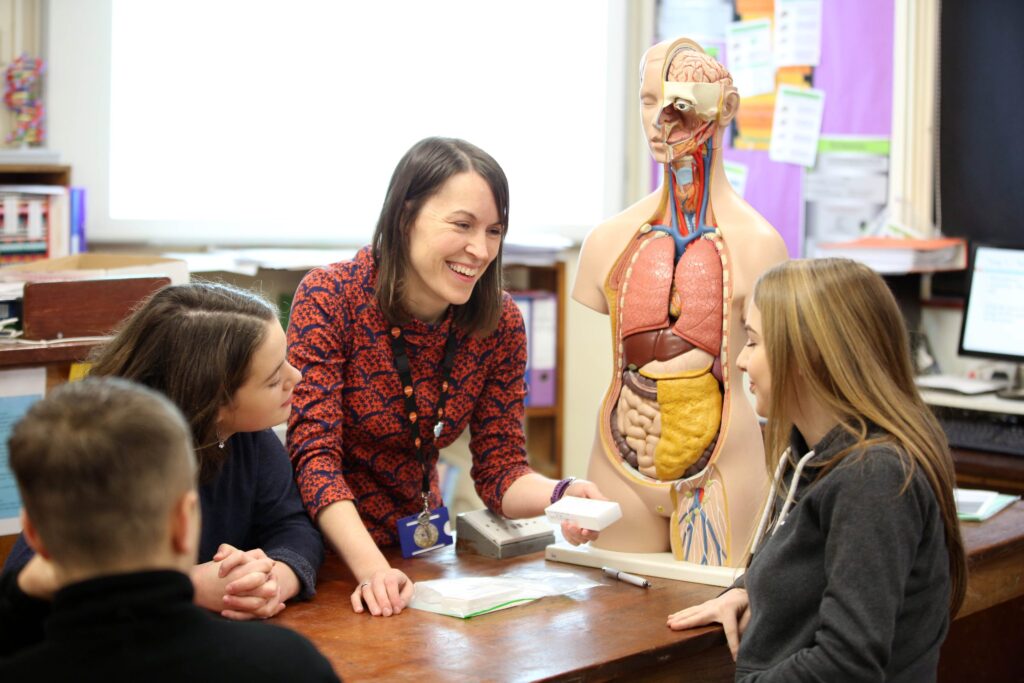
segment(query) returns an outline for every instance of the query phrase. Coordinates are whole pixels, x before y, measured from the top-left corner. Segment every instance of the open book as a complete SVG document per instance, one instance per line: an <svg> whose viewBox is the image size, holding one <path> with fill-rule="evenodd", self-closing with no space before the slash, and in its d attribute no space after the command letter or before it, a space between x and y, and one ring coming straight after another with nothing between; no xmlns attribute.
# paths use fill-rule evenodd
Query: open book
<svg viewBox="0 0 1024 683"><path fill-rule="evenodd" d="M999 493L994 491L956 488L954 492L958 516L961 521L984 521L1014 502L1020 499L1020 496Z"/></svg>

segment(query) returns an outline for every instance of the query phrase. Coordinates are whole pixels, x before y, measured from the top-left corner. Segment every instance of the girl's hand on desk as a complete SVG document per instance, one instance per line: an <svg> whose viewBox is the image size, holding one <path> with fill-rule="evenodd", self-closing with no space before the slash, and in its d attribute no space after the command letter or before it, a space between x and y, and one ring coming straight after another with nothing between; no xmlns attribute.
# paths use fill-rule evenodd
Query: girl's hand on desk
<svg viewBox="0 0 1024 683"><path fill-rule="evenodd" d="M683 630L713 623L720 623L724 630L733 660L735 661L741 637L750 621L749 599L746 589L734 588L711 600L669 615L667 625L673 630Z"/></svg>
<svg viewBox="0 0 1024 683"><path fill-rule="evenodd" d="M228 585L246 579L235 587L252 590L270 580L275 562L264 554L262 550L241 551L227 544L222 544L213 560L193 567L191 577L195 590L195 604L219 613L225 611L225 599Z"/></svg>
<svg viewBox="0 0 1024 683"><path fill-rule="evenodd" d="M600 536L598 531L583 529L574 523L562 522L561 527L563 537L573 545L579 545L596 539ZM608 500L600 491L594 483L587 480L577 479L566 489L564 495L605 501Z"/></svg>
<svg viewBox="0 0 1024 683"><path fill-rule="evenodd" d="M269 558L261 548L242 551L223 543L213 561L220 561L219 576L230 581L225 587L222 616L236 620L265 619L275 616L285 609L285 600L297 594L299 587L298 579L288 565ZM267 560L271 563L269 572L262 571Z"/></svg>
<svg viewBox="0 0 1024 683"><path fill-rule="evenodd" d="M400 613L408 604L413 594L414 583L400 570L389 567L375 572L371 576L361 579L351 596L353 611L362 614L364 601L372 616L389 616Z"/></svg>
<svg viewBox="0 0 1024 683"><path fill-rule="evenodd" d="M223 617L235 620L265 619L275 616L285 609L285 604L280 583L274 573L282 564L276 562L271 572L265 575L257 573L250 573L227 585L222 600L225 608L220 613Z"/></svg>

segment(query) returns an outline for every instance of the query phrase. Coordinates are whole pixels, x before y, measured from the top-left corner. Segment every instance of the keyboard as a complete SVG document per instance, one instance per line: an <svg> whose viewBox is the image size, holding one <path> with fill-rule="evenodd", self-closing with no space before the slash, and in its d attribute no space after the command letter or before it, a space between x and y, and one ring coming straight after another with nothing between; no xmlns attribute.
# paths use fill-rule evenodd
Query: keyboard
<svg viewBox="0 0 1024 683"><path fill-rule="evenodd" d="M932 408L945 432L951 448L998 453L1015 456L1024 457L1024 415L998 413L937 406Z"/></svg>

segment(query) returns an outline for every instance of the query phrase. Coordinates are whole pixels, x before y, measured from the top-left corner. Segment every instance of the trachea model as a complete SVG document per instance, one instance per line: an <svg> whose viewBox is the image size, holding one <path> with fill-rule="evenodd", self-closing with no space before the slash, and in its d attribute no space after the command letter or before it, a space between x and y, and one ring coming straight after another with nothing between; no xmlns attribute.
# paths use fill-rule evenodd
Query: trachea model
<svg viewBox="0 0 1024 683"><path fill-rule="evenodd" d="M597 227L583 244L573 295L576 300L611 317L615 372L601 408L588 477L623 508L623 521L603 531L595 546L629 553L672 550L676 559L712 566L738 566L742 561L768 486L761 437L756 417L742 390L742 377L734 361L746 340L742 317L755 280L764 270L788 257L779 233L734 192L725 177L721 155L722 133L736 115L740 99L728 71L691 40L681 39L649 48L642 67L641 119L654 159L661 164L662 184L654 193Z"/></svg>

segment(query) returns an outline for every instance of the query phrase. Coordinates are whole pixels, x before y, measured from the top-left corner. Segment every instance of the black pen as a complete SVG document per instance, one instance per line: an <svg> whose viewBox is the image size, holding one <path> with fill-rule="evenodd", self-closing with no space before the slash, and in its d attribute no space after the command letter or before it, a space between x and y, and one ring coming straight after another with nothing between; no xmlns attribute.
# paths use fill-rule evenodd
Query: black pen
<svg viewBox="0 0 1024 683"><path fill-rule="evenodd" d="M605 574L615 579L643 588L648 588L652 585L645 579L636 575L620 571L606 566L601 568Z"/></svg>

